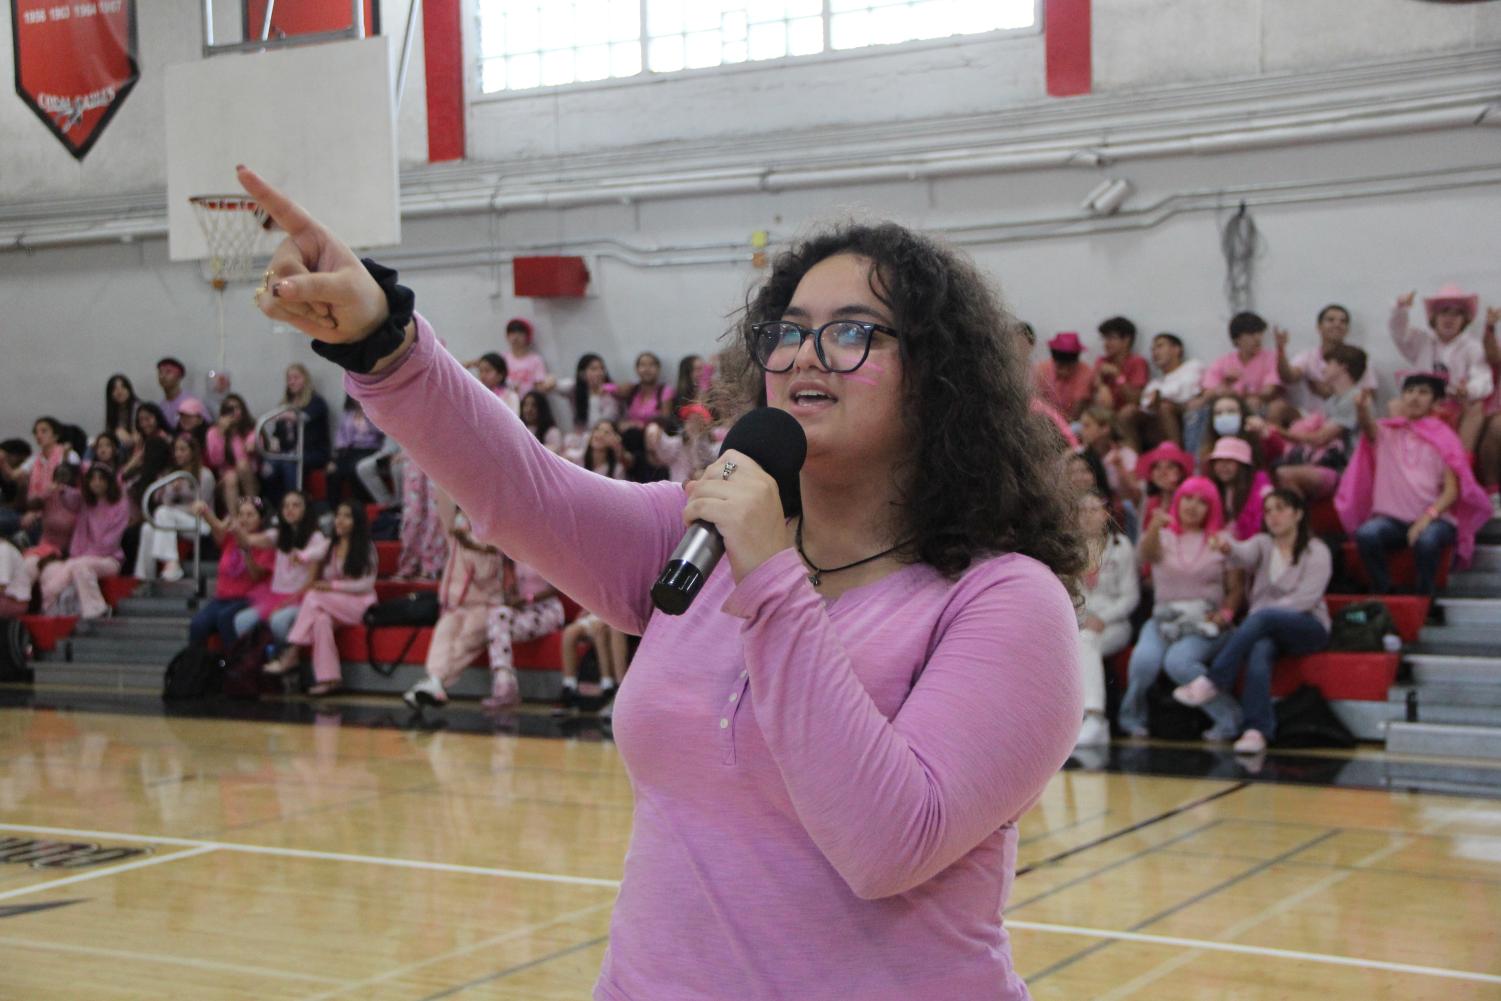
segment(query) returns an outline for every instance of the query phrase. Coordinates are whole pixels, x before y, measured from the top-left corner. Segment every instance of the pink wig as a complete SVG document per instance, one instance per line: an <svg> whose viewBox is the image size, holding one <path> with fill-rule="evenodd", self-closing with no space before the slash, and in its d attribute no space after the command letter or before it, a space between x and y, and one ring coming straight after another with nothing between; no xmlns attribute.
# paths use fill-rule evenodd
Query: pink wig
<svg viewBox="0 0 1501 1001"><path fill-rule="evenodd" d="M1171 510L1172 519L1170 527L1175 534L1181 534L1183 530L1179 517L1179 508L1182 498L1189 495L1196 496L1204 500L1208 507L1208 512L1202 530L1208 535L1212 535L1220 531L1224 526L1223 505L1217 488L1213 481L1204 476L1194 476L1185 480L1174 493Z"/></svg>

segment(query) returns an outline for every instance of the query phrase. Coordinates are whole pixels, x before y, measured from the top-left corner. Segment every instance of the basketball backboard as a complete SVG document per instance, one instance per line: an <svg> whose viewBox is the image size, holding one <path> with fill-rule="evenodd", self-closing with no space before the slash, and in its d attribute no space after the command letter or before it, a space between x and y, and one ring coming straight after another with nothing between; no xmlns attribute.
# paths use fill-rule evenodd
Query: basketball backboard
<svg viewBox="0 0 1501 1001"><path fill-rule="evenodd" d="M234 166L243 162L289 194L355 248L391 246L400 242L400 199L391 62L387 38L379 37L308 44L221 55L166 67L166 140L169 252L171 260L201 259L210 256L189 201L190 196L238 192Z"/></svg>

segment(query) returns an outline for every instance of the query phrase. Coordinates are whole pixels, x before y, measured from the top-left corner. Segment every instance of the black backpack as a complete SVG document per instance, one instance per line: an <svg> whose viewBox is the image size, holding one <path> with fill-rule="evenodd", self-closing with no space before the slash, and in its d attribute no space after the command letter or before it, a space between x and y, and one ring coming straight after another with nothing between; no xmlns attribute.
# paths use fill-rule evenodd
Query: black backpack
<svg viewBox="0 0 1501 1001"><path fill-rule="evenodd" d="M223 694L230 698L257 700L263 691L280 688L279 680L264 674L267 646L274 642L274 638L266 622L258 622L254 628L237 638L227 658L223 684ZM275 684L273 689L267 682Z"/></svg>
<svg viewBox="0 0 1501 1001"><path fill-rule="evenodd" d="M1333 617L1329 649L1335 651L1358 652L1378 652L1384 650L1383 637L1388 634L1396 634L1397 628L1385 603L1375 600L1367 600L1353 603L1344 607Z"/></svg>
<svg viewBox="0 0 1501 1001"><path fill-rule="evenodd" d="M1357 740L1334 713L1322 694L1316 687L1304 684L1291 694L1276 703L1277 733L1274 743L1278 748L1312 748L1327 747L1348 749L1356 746Z"/></svg>
<svg viewBox="0 0 1501 1001"><path fill-rule="evenodd" d="M1148 729L1151 736L1158 739L1181 741L1201 741L1205 732L1213 725L1209 716L1200 709L1179 703L1171 696L1176 685L1164 671L1154 682L1147 695Z"/></svg>
<svg viewBox="0 0 1501 1001"><path fill-rule="evenodd" d="M29 683L33 681L33 673L28 666L30 647L29 635L21 621L14 619L0 619L0 682L14 682Z"/></svg>
<svg viewBox="0 0 1501 1001"><path fill-rule="evenodd" d="M200 646L190 644L172 658L165 671L162 698L168 700L199 698L222 691L225 668L224 659Z"/></svg>
<svg viewBox="0 0 1501 1001"><path fill-rule="evenodd" d="M372 605L365 610L363 620L366 630L367 654L372 669L389 678L404 660L417 640L420 628L435 626L440 613L439 595L434 591L418 591ZM409 627L410 631L401 653L389 664L380 664L375 657L374 631L379 628L394 627Z"/></svg>

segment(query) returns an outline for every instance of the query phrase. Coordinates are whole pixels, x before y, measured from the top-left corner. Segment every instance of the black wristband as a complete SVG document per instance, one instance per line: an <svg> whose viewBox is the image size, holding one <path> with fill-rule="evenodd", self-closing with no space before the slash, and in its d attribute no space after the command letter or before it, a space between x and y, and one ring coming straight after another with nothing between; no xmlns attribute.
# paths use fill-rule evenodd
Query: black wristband
<svg viewBox="0 0 1501 1001"><path fill-rule="evenodd" d="M367 257L360 261L385 294L390 313L384 324L359 341L335 344L315 340L312 345L315 353L351 372L367 375L380 360L394 352L402 343L407 325L411 322L415 304L415 296L411 289L397 283L397 271L379 264Z"/></svg>

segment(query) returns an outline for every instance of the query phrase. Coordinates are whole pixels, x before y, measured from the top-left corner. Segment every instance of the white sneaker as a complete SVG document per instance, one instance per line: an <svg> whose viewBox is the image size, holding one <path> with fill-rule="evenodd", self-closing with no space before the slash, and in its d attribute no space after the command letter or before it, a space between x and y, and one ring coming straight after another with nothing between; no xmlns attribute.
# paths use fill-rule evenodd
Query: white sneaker
<svg viewBox="0 0 1501 1001"><path fill-rule="evenodd" d="M1253 729L1247 729L1235 743L1232 749L1237 753L1254 754L1266 751L1267 743L1265 737L1260 731Z"/></svg>
<svg viewBox="0 0 1501 1001"><path fill-rule="evenodd" d="M447 701L446 693L441 683L430 675L426 675L403 694L402 699L410 708L419 709L425 705L436 706L444 706Z"/></svg>
<svg viewBox="0 0 1501 1001"><path fill-rule="evenodd" d="M1108 722L1103 716L1092 714L1086 716L1083 722L1075 746L1093 746L1109 744L1110 739L1110 731Z"/></svg>
<svg viewBox="0 0 1501 1001"><path fill-rule="evenodd" d="M160 580L166 582L173 582L181 580L185 574L179 561L172 561L166 564L159 577Z"/></svg>
<svg viewBox="0 0 1501 1001"><path fill-rule="evenodd" d="M1213 700L1218 694L1218 688L1205 676L1201 675L1190 682L1175 689L1172 693L1174 700L1182 704L1195 707L1204 705Z"/></svg>

